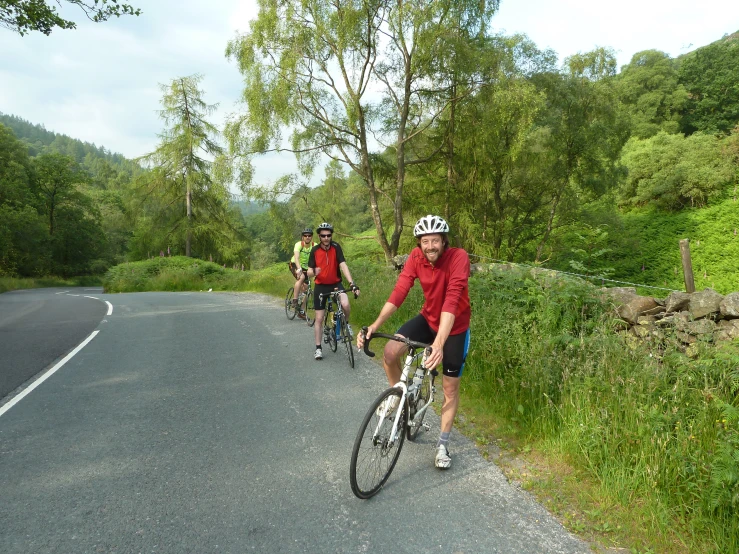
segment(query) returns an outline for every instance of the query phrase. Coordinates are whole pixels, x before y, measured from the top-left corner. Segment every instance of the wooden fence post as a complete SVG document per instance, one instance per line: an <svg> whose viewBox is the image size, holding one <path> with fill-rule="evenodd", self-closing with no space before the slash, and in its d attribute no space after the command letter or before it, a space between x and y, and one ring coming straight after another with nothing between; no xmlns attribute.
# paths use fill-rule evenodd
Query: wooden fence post
<svg viewBox="0 0 739 554"><path fill-rule="evenodd" d="M695 288L692 264L690 254L689 239L681 239L679 242L682 262L685 285L686 292L691 293L695 292Z"/></svg>

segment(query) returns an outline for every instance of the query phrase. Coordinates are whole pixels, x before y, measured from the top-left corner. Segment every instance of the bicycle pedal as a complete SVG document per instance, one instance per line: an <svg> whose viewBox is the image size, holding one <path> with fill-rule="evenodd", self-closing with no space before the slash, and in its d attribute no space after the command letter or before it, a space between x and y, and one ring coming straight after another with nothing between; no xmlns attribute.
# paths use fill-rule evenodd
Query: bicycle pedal
<svg viewBox="0 0 739 554"><path fill-rule="evenodd" d="M430 425L427 423L422 423L421 426L426 432L430 431Z"/></svg>

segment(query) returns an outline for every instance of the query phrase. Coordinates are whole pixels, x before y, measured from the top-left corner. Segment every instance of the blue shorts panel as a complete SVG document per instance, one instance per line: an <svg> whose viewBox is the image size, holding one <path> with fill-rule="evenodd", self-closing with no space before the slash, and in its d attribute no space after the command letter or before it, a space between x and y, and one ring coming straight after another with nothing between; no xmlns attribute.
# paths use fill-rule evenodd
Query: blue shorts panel
<svg viewBox="0 0 739 554"><path fill-rule="evenodd" d="M442 366L444 375L457 378L461 377L469 348L470 338L470 328L459 334L449 336L444 346ZM399 328L397 333L412 340L429 344L433 342L436 337L437 333L431 329L426 320L421 314L408 321Z"/></svg>

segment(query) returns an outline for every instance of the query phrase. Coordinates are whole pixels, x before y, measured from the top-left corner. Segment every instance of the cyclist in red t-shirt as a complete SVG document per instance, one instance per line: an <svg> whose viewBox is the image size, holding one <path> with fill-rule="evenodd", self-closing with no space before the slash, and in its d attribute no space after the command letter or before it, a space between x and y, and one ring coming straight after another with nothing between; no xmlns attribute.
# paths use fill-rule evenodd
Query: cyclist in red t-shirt
<svg viewBox="0 0 739 554"><path fill-rule="evenodd" d="M417 239L417 247L410 253L393 291L376 320L368 328L367 339L401 306L417 278L424 292L425 301L419 315L402 325L396 334L416 341L432 344L432 353L427 357L426 367L430 369L442 364L443 372L442 383L444 394L441 417L441 432L436 451L435 465L442 470L452 466L447 444L459 403L459 385L469 345L470 304L468 286L470 263L466 251L460 248L449 247L448 237L449 227L445 220L438 216L428 215L419 219L414 228L414 234ZM389 383L392 387L400 381L402 359L405 355L406 348L402 343L390 341L385 345L383 363ZM366 338L360 333L357 338L357 347L362 349ZM392 396L387 401L397 402L398 397Z"/></svg>
<svg viewBox="0 0 739 554"><path fill-rule="evenodd" d="M341 273L350 283L350 288L357 298L360 292L353 280L340 245L332 240L333 226L324 222L317 229L320 243L311 250L308 262L308 277L314 277L314 307L316 311L316 318L314 329L316 348L314 357L317 361L322 359L322 351L321 336L327 296L337 288L343 293L344 289L341 279ZM353 333L349 324L350 306L347 294L340 294L340 301L345 314L349 333Z"/></svg>

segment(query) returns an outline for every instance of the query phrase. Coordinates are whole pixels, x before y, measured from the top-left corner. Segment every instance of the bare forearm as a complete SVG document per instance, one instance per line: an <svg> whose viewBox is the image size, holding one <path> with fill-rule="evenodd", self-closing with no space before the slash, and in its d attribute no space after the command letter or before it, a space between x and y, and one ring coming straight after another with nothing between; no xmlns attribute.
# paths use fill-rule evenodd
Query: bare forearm
<svg viewBox="0 0 739 554"><path fill-rule="evenodd" d="M449 336L455 321L455 315L448 312L442 312L440 319L439 330L433 344L438 347L443 348L444 345Z"/></svg>
<svg viewBox="0 0 739 554"><path fill-rule="evenodd" d="M348 281L349 283L353 283L354 281L353 280L347 264L343 261L340 265L341 272Z"/></svg>
<svg viewBox="0 0 739 554"><path fill-rule="evenodd" d="M379 329L395 312L399 308L390 302L386 302L376 320L372 323L371 327L375 330Z"/></svg>

